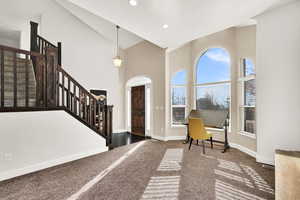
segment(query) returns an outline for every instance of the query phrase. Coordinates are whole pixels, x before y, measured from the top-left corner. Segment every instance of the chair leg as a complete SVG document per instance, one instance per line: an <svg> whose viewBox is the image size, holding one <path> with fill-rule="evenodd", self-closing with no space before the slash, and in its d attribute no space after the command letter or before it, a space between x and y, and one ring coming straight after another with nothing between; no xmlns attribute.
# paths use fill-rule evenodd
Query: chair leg
<svg viewBox="0 0 300 200"><path fill-rule="evenodd" d="M190 150L192 143L193 139L191 138L190 137L190 141L189 150Z"/></svg>
<svg viewBox="0 0 300 200"><path fill-rule="evenodd" d="M214 138L210 137L211 149L213 149L213 139Z"/></svg>
<svg viewBox="0 0 300 200"><path fill-rule="evenodd" d="M202 140L203 150L203 154L205 154L205 144L204 140Z"/></svg>

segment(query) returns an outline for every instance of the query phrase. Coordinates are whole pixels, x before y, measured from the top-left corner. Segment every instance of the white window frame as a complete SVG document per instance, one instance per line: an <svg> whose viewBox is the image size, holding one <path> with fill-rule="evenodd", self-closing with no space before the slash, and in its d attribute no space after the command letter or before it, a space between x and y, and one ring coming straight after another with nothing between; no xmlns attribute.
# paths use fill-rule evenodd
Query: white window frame
<svg viewBox="0 0 300 200"><path fill-rule="evenodd" d="M231 127L232 111L231 100L232 102L231 89L232 84L231 71L232 64L230 61L229 66L229 71L230 75L229 76L229 80L224 81L210 82L199 84L197 84L197 64L199 60L210 48L209 47L208 49L201 53L201 54L197 59L195 62L194 73L193 95L194 97L193 103L194 101L193 109L197 109L197 87L202 86L215 86L225 84L229 84L229 95L230 99L229 106L229 119L228 132L231 132ZM206 129L215 133L223 133L224 129L218 128L206 128ZM221 47L216 47L217 48L223 48ZM225 49L228 53L229 55L229 52ZM211 47L211 48L215 48L215 47ZM230 55L229 56L230 58Z"/></svg>
<svg viewBox="0 0 300 200"><path fill-rule="evenodd" d="M185 127L185 125L183 124L174 124L173 119L173 108L184 108L185 110L185 117L184 115L185 119L187 115L187 85L185 84L171 84L171 94L170 98L171 112L170 111L171 117L171 127ZM173 88L184 88L185 90L185 104L183 105L173 105L173 101L172 96L173 98L172 92L173 94Z"/></svg>
<svg viewBox="0 0 300 200"><path fill-rule="evenodd" d="M245 108L255 108L255 116L256 114L256 101L254 106L245 105L245 98L244 89L245 82L252 80L256 80L255 64L252 59L248 58L241 58L240 61L238 85L239 89L239 106L238 110L239 116L239 133L242 135L255 139L256 137L256 133L254 133L248 132L244 130L245 125L244 122L244 116ZM254 74L249 74L251 75L244 76L244 60L247 59L248 59L252 61L254 69Z"/></svg>
<svg viewBox="0 0 300 200"><path fill-rule="evenodd" d="M229 84L229 95L230 99L229 106L229 114L230 114L229 118L229 122L228 131L231 132L231 97L231 80L226 81L211 82L199 84L194 84L194 102L194 109L197 109L197 87L206 86L216 86L220 85ZM207 128L207 130L216 131L216 132L221 131L221 132L225 129L217 128ZM197 75L196 73L195 82L197 82Z"/></svg>

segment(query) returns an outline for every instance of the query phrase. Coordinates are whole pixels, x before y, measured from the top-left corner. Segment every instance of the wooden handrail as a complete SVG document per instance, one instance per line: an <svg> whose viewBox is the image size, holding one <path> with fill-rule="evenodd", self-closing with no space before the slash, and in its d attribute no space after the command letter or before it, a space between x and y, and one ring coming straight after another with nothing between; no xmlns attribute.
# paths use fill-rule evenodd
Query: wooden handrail
<svg viewBox="0 0 300 200"><path fill-rule="evenodd" d="M35 52L37 52L44 55L46 54L46 48L49 47L57 48L58 50L58 59L57 61L60 66L61 64L61 59L62 45L60 41L59 43L58 41L57 46L53 44L43 37L38 34L38 23L33 22L31 21L30 23L31 27L31 31L30 36L31 40L30 45L30 51ZM34 66L35 64L35 60L33 60Z"/></svg>
<svg viewBox="0 0 300 200"><path fill-rule="evenodd" d="M76 87L78 87L94 100L97 101L97 99L87 90L79 83L67 72L60 66L58 66L58 70L60 71L74 83L78 86Z"/></svg>
<svg viewBox="0 0 300 200"><path fill-rule="evenodd" d="M82 121L100 134L106 137L107 141L107 145L111 143L112 126L112 110L113 106L109 106L101 104L97 99L67 72L59 65L57 65L57 70L58 76L57 80L58 94L57 92L58 105L66 108L75 117Z"/></svg>
<svg viewBox="0 0 300 200"><path fill-rule="evenodd" d="M37 35L37 38L43 41L47 44L48 44L48 47L58 48L56 46L41 36L39 35Z"/></svg>
<svg viewBox="0 0 300 200"><path fill-rule="evenodd" d="M103 105L86 89L58 64L58 49L51 47L45 47L45 55L38 53L0 45L0 83L1 87L0 94L0 112L9 112L43 110L51 110L64 109L74 117L99 134L106 137L108 146L111 142L112 126L112 106ZM11 85L7 86L13 88L13 93L12 100L14 102L7 106L7 99L5 91L4 79L5 79L4 73L6 69L5 64L6 56L9 56L11 61L13 77ZM20 60L24 64L25 70L25 85L24 89L25 93L24 99L25 105L20 106L18 97L19 93L18 88L18 70ZM29 79L30 67L29 69L32 58L35 62L36 97L34 105L28 102L32 101L32 97L29 90L30 86Z"/></svg>
<svg viewBox="0 0 300 200"><path fill-rule="evenodd" d="M89 92L79 83L67 72L60 66L58 66L57 69L59 76L58 84L60 97L58 97L59 101L58 102L59 106L65 107L75 116L82 121L84 121L87 125L91 127L95 130L100 134L105 136L109 140L111 134L112 128L108 126L110 126L111 122L106 121L111 119L112 111L112 107L110 106L103 105Z"/></svg>

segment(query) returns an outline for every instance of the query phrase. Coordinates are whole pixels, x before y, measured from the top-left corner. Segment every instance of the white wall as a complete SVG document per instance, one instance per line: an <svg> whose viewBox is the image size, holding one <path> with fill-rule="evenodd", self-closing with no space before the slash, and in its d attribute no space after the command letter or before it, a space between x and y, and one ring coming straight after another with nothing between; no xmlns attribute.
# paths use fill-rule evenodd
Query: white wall
<svg viewBox="0 0 300 200"><path fill-rule="evenodd" d="M8 46L16 48L19 48L20 43L20 39L11 38L4 36L6 35L1 35L1 32L0 34L0 45Z"/></svg>
<svg viewBox="0 0 300 200"><path fill-rule="evenodd" d="M21 18L17 17L13 18L12 16L7 17L0 14L0 19L3 19L3 21L0 20L0 44L26 50L30 51L30 21L34 21L40 23L40 18L39 16L27 18Z"/></svg>
<svg viewBox="0 0 300 200"><path fill-rule="evenodd" d="M239 63L241 58L252 58L255 64L255 57L256 51L255 47L256 41L256 26L250 26L232 28L203 37L188 43L181 47L172 51L168 51L167 55L166 76L166 95L169 95L166 99L166 122L167 138L184 138L186 134L186 127L171 126L170 93L171 93L170 86L170 80L175 73L183 69L187 70L188 74L188 79L187 106L188 112L195 107L194 89L193 85L194 83L196 64L200 56L208 49L214 47L218 47L225 48L230 55L231 61L230 66L231 64L231 129L229 133L229 142L245 149L253 155L255 155L256 149L256 139L248 137L239 134L238 101L239 97L237 84ZM214 138L220 140L224 140L224 136L223 131L210 131L214 133Z"/></svg>
<svg viewBox="0 0 300 200"><path fill-rule="evenodd" d="M143 41L125 50L125 54L126 58L125 69L125 77L126 81L139 76L144 76L151 79L151 94L153 101L151 110L153 118L153 124L151 124L152 132L152 137L160 139L165 137L165 87L164 89L165 82L165 50L147 41Z"/></svg>
<svg viewBox="0 0 300 200"><path fill-rule="evenodd" d="M177 49L172 51L168 51L166 55L166 83L165 81L166 87L166 128L165 126L166 132L166 139L176 139L185 138L186 132L186 126L172 126L171 123L171 79L178 71L185 70L187 71L187 107L188 113L192 108L191 95L192 91L190 87L193 83L192 82L193 71L191 66L193 66L192 55L192 42L190 42Z"/></svg>
<svg viewBox="0 0 300 200"><path fill-rule="evenodd" d="M240 27L236 28L236 50L237 58L236 62L238 63L236 71L237 75L236 76L237 79L239 76L239 71L241 60L242 58L246 58L251 60L253 63L255 68L256 66L256 25L252 25L250 26ZM257 143L256 138L249 137L245 135L241 134L236 134L236 143L251 150L255 152L257 151ZM244 95L240 92L242 92L238 86L237 89L237 98L236 102L237 118L237 131L240 131L242 129L240 121L242 113L239 112L239 105L242 101L241 97Z"/></svg>
<svg viewBox="0 0 300 200"><path fill-rule="evenodd" d="M0 113L0 121L1 127L0 138L0 181L6 179L21 175L70 161L98 153L108 150L107 149L104 138L88 128L64 111L50 111L48 112L30 112L8 113Z"/></svg>
<svg viewBox="0 0 300 200"><path fill-rule="evenodd" d="M114 129L124 129L124 107L123 102L124 86L124 69L119 69L113 66L112 59L115 55L115 44L101 36L87 25L83 23L65 9L64 9L54 1L49 6L48 10L43 13L41 17L40 34L51 42L62 42L62 67L68 72L81 84L87 89L104 89L108 91L108 104L114 105L114 119L113 123Z"/></svg>
<svg viewBox="0 0 300 200"><path fill-rule="evenodd" d="M34 112L30 113L0 113L0 122L1 126L0 137L0 180L6 179L83 157L107 150L105 146L105 140L65 112ZM60 6L54 1L49 1L48 7L44 10L42 16L13 20L13 26L9 27L12 30L16 30L21 32L20 41L20 47L26 50L30 50L30 19L39 23L39 34L54 44L57 42L62 42L62 56L63 68L68 72L81 84L87 89L103 89L108 91L108 104L114 105L113 122L113 129L124 129L124 101L123 97L125 80L123 68L119 69L113 66L112 61L115 51L115 44L107 40ZM121 54L125 53L121 50Z"/></svg>
<svg viewBox="0 0 300 200"><path fill-rule="evenodd" d="M236 89L235 85L236 75L236 68L237 64L236 59L235 28L231 28L223 31L212 34L205 37L199 38L187 44L179 49L170 52L170 62L169 60L170 68L170 78L171 79L174 74L181 69L186 69L188 72L188 113L191 109L195 108L195 96L194 89L193 85L196 77L195 72L197 62L199 58L206 50L210 48L219 47L223 48L227 50L230 56L231 76L232 81L231 90L232 97L231 102L231 130L229 133L229 142L236 142L236 129L237 125L236 120ZM186 135L185 128L173 127L172 128L170 119L168 125L169 129L168 136L172 138L174 136L182 136ZM214 131L214 139L224 140L224 136L223 131ZM170 80L169 80L167 84L169 85L169 92L170 94ZM171 112L169 111L168 117L170 117ZM170 109L170 106L167 107Z"/></svg>
<svg viewBox="0 0 300 200"><path fill-rule="evenodd" d="M300 92L299 88L300 84L300 28L300 1L288 5L263 14L257 18L258 22L257 27L257 137L257 161L267 163L274 164L274 154L275 149L296 150L300 150L300 131L299 127L300 117Z"/></svg>
<svg viewBox="0 0 300 200"><path fill-rule="evenodd" d="M125 118L126 126L126 131L131 132L131 91L132 87L139 86L145 86L145 135L151 137L152 137L153 133L153 94L152 96L153 91L152 82L150 78L143 76L138 76L128 80L126 84L125 99L125 106L126 114ZM146 94L149 92L150 96Z"/></svg>

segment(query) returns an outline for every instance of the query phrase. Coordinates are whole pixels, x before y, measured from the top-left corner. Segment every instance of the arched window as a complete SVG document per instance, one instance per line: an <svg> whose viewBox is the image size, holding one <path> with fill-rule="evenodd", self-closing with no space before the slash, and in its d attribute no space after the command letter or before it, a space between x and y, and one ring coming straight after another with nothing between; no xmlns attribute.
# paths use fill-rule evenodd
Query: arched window
<svg viewBox="0 0 300 200"><path fill-rule="evenodd" d="M228 53L225 49L221 48L210 48L200 57L197 63L196 70L196 81L195 85L196 99L196 109L201 110L218 110L229 109L230 105L230 57Z"/></svg>
<svg viewBox="0 0 300 200"><path fill-rule="evenodd" d="M171 82L171 117L172 125L181 125L185 121L186 111L186 105L187 101L186 96L187 72L186 70L183 70L178 72L172 77Z"/></svg>

